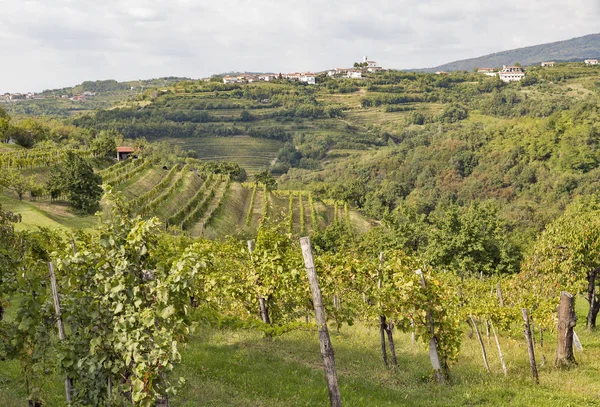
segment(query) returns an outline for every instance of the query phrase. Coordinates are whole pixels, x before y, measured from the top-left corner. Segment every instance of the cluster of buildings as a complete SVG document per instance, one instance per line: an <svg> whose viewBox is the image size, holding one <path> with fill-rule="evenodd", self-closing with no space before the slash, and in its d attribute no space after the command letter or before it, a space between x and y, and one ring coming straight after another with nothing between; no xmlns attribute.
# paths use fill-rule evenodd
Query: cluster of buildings
<svg viewBox="0 0 600 407"><path fill-rule="evenodd" d="M42 99L43 97L33 92L28 92L30 93L6 93L0 97L0 101L8 103L34 99Z"/></svg>
<svg viewBox="0 0 600 407"><path fill-rule="evenodd" d="M523 68L519 66L503 66L502 70L497 71L493 68L478 68L477 73L483 74L489 76L498 76L501 81L508 82L520 81L525 75ZM552 61L545 61L540 64L542 68L543 67L554 67L556 62ZM587 59L583 61L587 65L598 65L599 63L597 59ZM442 74L446 72L436 72L438 74Z"/></svg>
<svg viewBox="0 0 600 407"><path fill-rule="evenodd" d="M251 74L227 75L222 78L224 84L243 83L249 83L261 81L267 82L279 79L287 79L306 83L312 85L316 84L316 74L309 72L295 72L297 73L279 74ZM369 60L366 55L360 63L355 63L352 68L338 68L320 73L326 73L332 77L363 78L366 73L378 72L384 69L377 65L377 61ZM209 82L210 77L203 80Z"/></svg>
<svg viewBox="0 0 600 407"><path fill-rule="evenodd" d="M285 79L294 80L312 85L316 84L316 74L309 72L298 73L280 74L262 74L258 75L248 74L243 74L236 76L230 76L230 75L223 77L223 83L227 84L234 83L250 83L259 81L263 81L267 82L272 81L278 79Z"/></svg>
<svg viewBox="0 0 600 407"><path fill-rule="evenodd" d="M525 72L521 66L508 66L504 65L501 71L497 71L493 68L478 68L477 73L486 75L487 76L497 77L504 82L508 83L511 82L519 81L525 76Z"/></svg>
<svg viewBox="0 0 600 407"><path fill-rule="evenodd" d="M28 100L37 99L44 99L45 97L40 94L33 92L27 93L5 93L4 95L0 95L0 102L10 103ZM95 92L86 91L79 95L74 95L71 97L65 94L59 97L63 99L68 99L74 101L85 101L92 97L96 96Z"/></svg>
<svg viewBox="0 0 600 407"><path fill-rule="evenodd" d="M69 98L69 96L67 95L62 95L61 98L69 99L69 100L74 101L83 102L87 100L92 97L93 97L97 96L95 92L86 91L79 95L73 95L73 96Z"/></svg>
<svg viewBox="0 0 600 407"><path fill-rule="evenodd" d="M383 68L377 65L377 62L372 60L368 60L368 56L364 56L362 63L356 63L353 68L338 68L331 70L327 72L328 75L334 77L342 77L353 78L358 79L363 77L363 74L368 73L377 72L383 70Z"/></svg>

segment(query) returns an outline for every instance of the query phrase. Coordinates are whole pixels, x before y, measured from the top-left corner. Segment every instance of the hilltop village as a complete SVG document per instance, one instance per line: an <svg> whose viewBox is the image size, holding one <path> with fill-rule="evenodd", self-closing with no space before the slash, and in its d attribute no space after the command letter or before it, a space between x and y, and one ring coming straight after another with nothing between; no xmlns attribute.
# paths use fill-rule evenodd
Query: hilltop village
<svg viewBox="0 0 600 407"><path fill-rule="evenodd" d="M365 55L360 62L355 62L352 67L340 68L334 68L317 72L271 73L247 73L220 75L215 75L201 79L207 83L217 77L225 84L232 84L262 82L269 82L277 80L286 80L302 82L311 85L316 85L318 75L325 75L336 78L364 79L368 74L387 70L392 72L396 69L386 69L378 65L376 61L370 60ZM516 64L512 66L505 65L501 68L480 67L475 70L477 73L498 78L507 83L522 80L526 74L525 68ZM28 100L43 99L50 98L42 93L28 92L26 93L7 93L0 95L0 103L16 103ZM97 92L85 91L79 94L63 94L52 97L78 102L85 102L97 96ZM599 64L598 59L584 59L583 63L587 66L595 66ZM545 61L540 64L541 67L555 67L555 61ZM452 72L436 71L436 75L448 75Z"/></svg>

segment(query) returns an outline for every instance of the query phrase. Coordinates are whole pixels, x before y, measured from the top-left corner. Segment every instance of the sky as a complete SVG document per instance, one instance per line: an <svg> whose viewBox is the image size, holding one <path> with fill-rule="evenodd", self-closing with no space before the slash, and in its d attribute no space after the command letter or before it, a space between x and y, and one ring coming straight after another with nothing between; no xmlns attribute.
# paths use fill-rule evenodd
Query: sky
<svg viewBox="0 0 600 407"><path fill-rule="evenodd" d="M86 80L115 79L120 81L172 76L199 78L230 71L271 72L320 71L337 67L347 67L367 56L383 67L397 69L431 67L452 61L520 47L561 40L599 32L600 0L322 0L0 0L0 93L38 91L76 85Z"/></svg>

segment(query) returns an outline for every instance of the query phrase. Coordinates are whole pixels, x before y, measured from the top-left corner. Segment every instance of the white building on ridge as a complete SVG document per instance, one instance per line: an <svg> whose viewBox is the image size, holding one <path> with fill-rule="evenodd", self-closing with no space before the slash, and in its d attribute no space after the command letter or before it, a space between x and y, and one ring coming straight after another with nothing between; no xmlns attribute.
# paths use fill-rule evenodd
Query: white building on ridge
<svg viewBox="0 0 600 407"><path fill-rule="evenodd" d="M522 67L512 66L503 66L503 70L498 73L500 80L507 83L511 82L520 81L525 76L525 72L524 72Z"/></svg>

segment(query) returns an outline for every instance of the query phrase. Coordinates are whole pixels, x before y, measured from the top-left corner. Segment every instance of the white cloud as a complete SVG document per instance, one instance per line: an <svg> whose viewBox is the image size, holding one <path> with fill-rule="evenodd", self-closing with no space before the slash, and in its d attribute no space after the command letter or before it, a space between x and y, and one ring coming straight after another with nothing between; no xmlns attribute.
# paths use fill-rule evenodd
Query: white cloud
<svg viewBox="0 0 600 407"><path fill-rule="evenodd" d="M343 2L328 0L221 0L217 2L185 0L0 0L0 92L37 90L73 85L84 80L113 78L123 80L175 75L197 77L233 70L284 72L302 70L319 70L351 64L366 54L386 67L403 68L431 66L455 60L518 47L565 39L595 32L600 11L598 0L544 1L498 0L373 0L368 2L353 0Z"/></svg>

